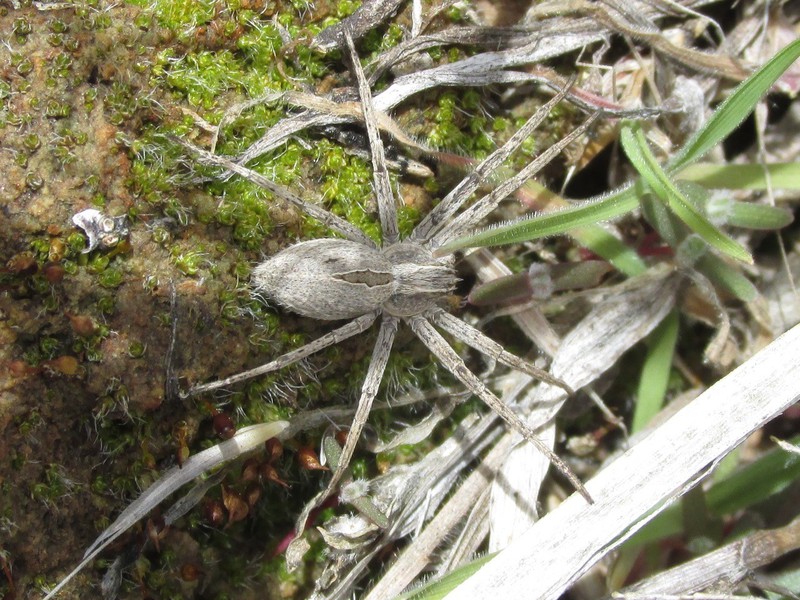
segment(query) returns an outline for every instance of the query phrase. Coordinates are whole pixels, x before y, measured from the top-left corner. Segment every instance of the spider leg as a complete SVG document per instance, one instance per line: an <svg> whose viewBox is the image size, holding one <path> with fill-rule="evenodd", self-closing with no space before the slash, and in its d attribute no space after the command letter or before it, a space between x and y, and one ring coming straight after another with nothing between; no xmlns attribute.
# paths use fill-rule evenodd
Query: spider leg
<svg viewBox="0 0 800 600"><path fill-rule="evenodd" d="M534 131L543 122L550 112L568 93L574 82L574 77L566 87L545 104L539 108L529 120L503 145L486 158L455 187L447 195L417 226L411 235L412 239L421 241L428 240L444 226L461 206L471 195Z"/></svg>
<svg viewBox="0 0 800 600"><path fill-rule="evenodd" d="M270 362L260 366L220 380L196 386L181 394L182 399L224 387L283 368L325 348L364 331L370 327L380 313L376 311L359 317L349 323L324 335L309 343L299 348L289 352Z"/></svg>
<svg viewBox="0 0 800 600"><path fill-rule="evenodd" d="M399 235L396 206L389 178L383 145L378 128L376 114L369 85L362 68L349 31L345 30L345 37L349 51L353 72L356 77L366 127L370 144L375 192L377 196L380 220L381 221L384 247L399 242Z"/></svg>
<svg viewBox="0 0 800 600"><path fill-rule="evenodd" d="M581 482L568 465L540 440L536 436L532 429L514 412L486 387L480 379L467 368L463 361L428 321L424 316L416 316L406 319L413 331L428 348L454 376L462 382L470 391L476 395L509 425L548 458L552 465L556 467L572 484L577 491L591 504L593 500Z"/></svg>
<svg viewBox="0 0 800 600"><path fill-rule="evenodd" d="M277 197L291 204L304 213L314 218L327 227L343 236L349 240L364 244L372 248L376 247L375 242L357 227L338 216L312 203L306 202L285 188L276 184L259 173L229 159L204 150L176 137L172 137L172 139L198 156L199 161L204 164L220 167L237 174L254 184L267 190Z"/></svg>
<svg viewBox="0 0 800 600"><path fill-rule="evenodd" d="M323 499L327 497L335 490L338 483L349 464L370 412L374 400L377 394L390 354L392 346L398 328L399 318L385 314L381 323L381 327L374 347L367 374L362 387L358 405L337 466L333 475L326 488L321 495Z"/></svg>
<svg viewBox="0 0 800 600"><path fill-rule="evenodd" d="M442 246L468 228L473 227L482 219L496 208L500 201L515 191L577 138L585 132L600 115L597 111L566 136L537 156L537 158L527 165L516 174L500 185L490 193L484 196L448 223L446 228L440 230L431 237L429 242L432 249Z"/></svg>
<svg viewBox="0 0 800 600"><path fill-rule="evenodd" d="M574 391L566 382L553 376L546 371L535 366L528 361L504 350L502 346L475 328L458 318L441 309L436 309L429 314L433 322L462 342L477 350L483 354L532 377L561 388L569 395L573 395Z"/></svg>
<svg viewBox="0 0 800 600"><path fill-rule="evenodd" d="M361 389L361 394L351 427L349 431L337 465L333 474L325 489L314 497L305 507L301 513L296 523L297 537L301 535L305 528L310 512L333 493L349 464L377 393L391 352L391 348L398 328L399 318L388 315L384 315L378 337L374 347L367 374Z"/></svg>

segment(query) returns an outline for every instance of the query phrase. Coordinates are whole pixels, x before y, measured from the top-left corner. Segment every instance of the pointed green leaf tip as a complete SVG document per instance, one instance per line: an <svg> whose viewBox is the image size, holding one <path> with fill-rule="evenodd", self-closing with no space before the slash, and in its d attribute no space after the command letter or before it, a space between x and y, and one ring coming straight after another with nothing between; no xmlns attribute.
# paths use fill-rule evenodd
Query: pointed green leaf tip
<svg viewBox="0 0 800 600"><path fill-rule="evenodd" d="M695 134L669 163L667 169L672 172L698 160L711 149L727 137L754 109L758 102L781 76L800 56L800 38L787 45L746 80L739 85L728 99L720 105L702 129Z"/></svg>

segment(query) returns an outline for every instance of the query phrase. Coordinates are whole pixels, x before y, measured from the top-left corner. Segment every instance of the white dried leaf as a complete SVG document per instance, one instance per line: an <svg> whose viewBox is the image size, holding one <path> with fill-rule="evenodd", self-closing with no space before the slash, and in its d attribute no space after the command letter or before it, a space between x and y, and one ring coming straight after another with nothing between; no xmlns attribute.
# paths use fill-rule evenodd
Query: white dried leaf
<svg viewBox="0 0 800 600"><path fill-rule="evenodd" d="M620 285L618 291L601 302L563 339L551 366L551 372L576 389L589 384L614 365L621 355L648 334L672 309L680 277L661 270ZM549 461L527 444L520 444L509 456L492 488L490 552L500 550L528 529L537 520L536 501L542 481L549 468ZM534 428L551 425L541 431L542 439L552 445L555 437L554 418L566 399L564 392L552 386L543 385L532 389L526 400L535 407L527 422Z"/></svg>

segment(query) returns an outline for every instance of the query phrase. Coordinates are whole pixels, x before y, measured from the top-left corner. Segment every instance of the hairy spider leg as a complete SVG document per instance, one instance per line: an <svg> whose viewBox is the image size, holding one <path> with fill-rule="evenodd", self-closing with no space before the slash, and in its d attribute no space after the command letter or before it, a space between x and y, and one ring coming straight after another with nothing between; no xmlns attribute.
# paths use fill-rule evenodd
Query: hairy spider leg
<svg viewBox="0 0 800 600"><path fill-rule="evenodd" d="M359 228L331 212L317 205L303 200L285 188L276 184L259 173L229 159L204 150L176 137L171 138L198 156L199 162L213 166L217 166L237 174L254 184L270 192L277 197L291 204L303 212L349 240L363 244L371 248L377 247L374 241L370 238Z"/></svg>
<svg viewBox="0 0 800 600"><path fill-rule="evenodd" d="M597 112L589 116L582 124L556 143L543 152L516 174L501 184L491 192L481 198L454 218L448 225L446 230L440 227L429 240L429 244L434 248L441 247L448 241L456 237L467 229L474 226L481 220L493 211L502 200L515 191L560 153L565 148L585 132L601 114Z"/></svg>
<svg viewBox="0 0 800 600"><path fill-rule="evenodd" d="M280 369L295 363L323 349L363 332L371 326L379 315L379 311L374 311L353 320L345 325L334 330L299 348L289 352L270 362L260 366L220 380L195 386L180 396L184 398L226 387L236 383Z"/></svg>
<svg viewBox="0 0 800 600"><path fill-rule="evenodd" d="M533 430L507 405L488 389L482 381L469 369L458 355L427 319L421 315L406 319L414 332L445 367L473 393L477 396L511 427L540 452L565 476L579 493L591 504L593 500L581 482L568 465L537 437Z"/></svg>
<svg viewBox="0 0 800 600"><path fill-rule="evenodd" d="M391 245L399 241L399 232L395 199L391 189L391 185L387 168L384 148L377 125L377 117L369 84L364 74L349 31L344 31L353 71L357 79L358 89L368 136L372 161L374 188L377 199L382 230L384 247Z"/></svg>
<svg viewBox="0 0 800 600"><path fill-rule="evenodd" d="M553 376L548 372L537 367L528 361L524 359L506 351L503 346L462 320L439 308L429 311L428 317L436 324L455 338L490 358L539 380L561 388L570 396L574 394L574 390L561 380Z"/></svg>
<svg viewBox="0 0 800 600"><path fill-rule="evenodd" d="M307 503L296 522L295 530L298 537L303 533L310 513L313 509L334 493L339 482L347 469L369 415L391 353L392 346L399 323L399 318L388 315L384 315L368 368L368 371L361 389L361 393L351 427L348 432L344 446L332 476L324 490L316 495L311 501Z"/></svg>
<svg viewBox="0 0 800 600"><path fill-rule="evenodd" d="M553 108L566 96L574 81L574 77L565 88L537 110L519 130L504 144L487 157L456 185L428 214L417 226L412 234L411 239L419 241L427 241L446 223L485 180L493 174L500 166L525 140L529 138L550 113Z"/></svg>

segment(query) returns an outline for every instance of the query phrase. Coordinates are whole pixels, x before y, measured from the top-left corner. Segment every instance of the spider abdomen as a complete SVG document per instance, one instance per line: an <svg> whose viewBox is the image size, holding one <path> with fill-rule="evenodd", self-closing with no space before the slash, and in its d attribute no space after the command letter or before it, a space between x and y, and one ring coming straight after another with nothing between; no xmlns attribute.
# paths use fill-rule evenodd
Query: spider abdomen
<svg viewBox="0 0 800 600"><path fill-rule="evenodd" d="M282 251L256 267L253 272L252 283L257 291L295 313L320 320L338 320L358 317L380 308L394 293L395 287L391 263L378 250L350 240L324 238L298 243Z"/></svg>

